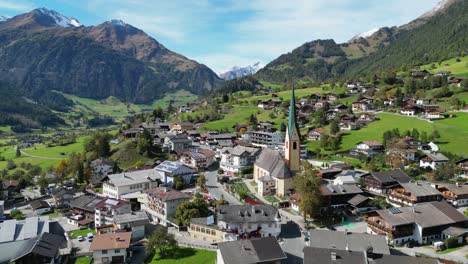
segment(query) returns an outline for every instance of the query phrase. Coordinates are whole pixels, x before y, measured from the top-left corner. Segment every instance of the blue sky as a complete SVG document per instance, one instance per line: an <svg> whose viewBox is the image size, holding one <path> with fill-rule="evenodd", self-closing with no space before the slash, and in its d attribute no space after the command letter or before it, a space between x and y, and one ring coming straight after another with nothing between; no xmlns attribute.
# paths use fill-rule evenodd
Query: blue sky
<svg viewBox="0 0 468 264"><path fill-rule="evenodd" d="M332 38L339 42L344 42L357 34L379 27L400 25L408 22L434 7L439 0L260 0L40 0L0 0L0 15L12 16L40 7L53 9L70 17L74 17L86 26L98 24L111 19L120 19L143 30L170 49L205 64L218 73L236 65L244 66L259 61L265 64L282 54L288 52L306 42L316 39Z"/></svg>

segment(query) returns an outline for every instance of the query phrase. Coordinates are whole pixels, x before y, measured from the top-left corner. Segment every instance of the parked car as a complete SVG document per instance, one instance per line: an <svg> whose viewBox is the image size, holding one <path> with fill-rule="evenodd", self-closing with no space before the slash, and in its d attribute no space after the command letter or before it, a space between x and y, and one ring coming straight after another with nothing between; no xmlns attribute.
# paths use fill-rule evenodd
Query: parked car
<svg viewBox="0 0 468 264"><path fill-rule="evenodd" d="M95 236L91 233L88 233L87 236L88 241L91 242L92 242L92 241L94 237Z"/></svg>
<svg viewBox="0 0 468 264"><path fill-rule="evenodd" d="M85 241L85 238L82 236L78 236L78 241L83 242L81 241Z"/></svg>

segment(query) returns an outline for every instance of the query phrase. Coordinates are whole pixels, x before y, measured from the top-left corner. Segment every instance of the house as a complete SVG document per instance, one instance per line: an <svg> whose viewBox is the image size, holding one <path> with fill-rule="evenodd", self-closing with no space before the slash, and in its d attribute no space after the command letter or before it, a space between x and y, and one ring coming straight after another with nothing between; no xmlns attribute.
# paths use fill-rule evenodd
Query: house
<svg viewBox="0 0 468 264"><path fill-rule="evenodd" d="M217 224L213 215L208 217L194 218L190 219L190 228L188 231L192 239L196 239L216 243L227 241L230 237L228 234L226 237L226 232L220 229ZM228 240L231 241L233 240Z"/></svg>
<svg viewBox="0 0 468 264"><path fill-rule="evenodd" d="M370 245L366 250L361 251L357 251L333 249L329 249L309 247L304 247L304 259L303 264L368 264L390 263L407 264L436 264L440 263L436 259L408 256L379 254L373 253L373 249Z"/></svg>
<svg viewBox="0 0 468 264"><path fill-rule="evenodd" d="M371 102L366 100L359 100L361 101L357 101L353 103L352 104L352 111L355 112L367 112L372 110L373 108L373 106Z"/></svg>
<svg viewBox="0 0 468 264"><path fill-rule="evenodd" d="M387 191L401 183L408 183L413 179L406 174L406 173L399 169L394 169L396 170L377 172L372 172L368 175L364 176L364 185L367 191L374 194L383 195L387 194Z"/></svg>
<svg viewBox="0 0 468 264"><path fill-rule="evenodd" d="M95 205L101 202L103 199L96 196L90 195L83 195L76 198L70 202L70 207L73 215L67 217L67 223L73 225L77 226L82 227L90 226L94 222L95 218Z"/></svg>
<svg viewBox="0 0 468 264"><path fill-rule="evenodd" d="M193 123L189 122L177 122L179 123L174 123L171 128L171 130L177 133L181 133L185 131L192 130L193 130L194 126Z"/></svg>
<svg viewBox="0 0 468 264"><path fill-rule="evenodd" d="M429 183L425 182L415 182L411 181L407 183L400 183L399 185L392 188L390 190L387 194L388 194L388 201L392 204L399 206L412 206L418 204L428 203L442 200L441 193L436 189L432 187Z"/></svg>
<svg viewBox="0 0 468 264"><path fill-rule="evenodd" d="M468 185L457 183L458 184L444 183L436 183L432 184L434 188L438 190L445 199L450 202L455 206L468 206Z"/></svg>
<svg viewBox="0 0 468 264"><path fill-rule="evenodd" d="M159 187L157 188L153 188L145 191L138 196L138 201L141 205L141 209L149 214L153 221L164 226L172 225L176 226L174 218L177 206L184 202L188 201L191 197L187 194L183 193L176 190L165 187Z"/></svg>
<svg viewBox="0 0 468 264"><path fill-rule="evenodd" d="M334 185L352 184L356 184L356 182L353 176L349 175L345 175L341 176L338 176L334 179L333 184Z"/></svg>
<svg viewBox="0 0 468 264"><path fill-rule="evenodd" d="M196 172L196 170L180 162L170 161L166 160L153 169L158 173L158 177L162 182L166 186L172 186L174 182L175 177L182 176L185 184L190 184L192 177Z"/></svg>
<svg viewBox="0 0 468 264"><path fill-rule="evenodd" d="M219 145L223 142L229 142L232 144L233 141L237 138L237 134L235 133L223 133L221 134L217 134L207 135L205 139L205 144L211 146L215 145Z"/></svg>
<svg viewBox="0 0 468 264"><path fill-rule="evenodd" d="M465 245L468 237L468 230L467 228L453 227L449 227L442 231L442 238L445 240L451 238L453 238L457 240L458 245Z"/></svg>
<svg viewBox="0 0 468 264"><path fill-rule="evenodd" d="M17 191L17 189L19 182L18 180L4 180L1 182L3 186L3 199L5 200L9 200L14 198L14 195Z"/></svg>
<svg viewBox="0 0 468 264"><path fill-rule="evenodd" d="M242 168L248 167L253 165L256 159L260 153L260 149L241 146L237 146L235 147L229 147L221 149L221 153L220 168L223 169L226 175L231 176L235 173L241 172Z"/></svg>
<svg viewBox="0 0 468 264"><path fill-rule="evenodd" d="M449 80L449 84L452 86L459 87L461 87L462 81L463 83L464 78L454 77L456 78L453 78Z"/></svg>
<svg viewBox="0 0 468 264"><path fill-rule="evenodd" d="M128 256L129 258L132 252L126 252L130 246L131 238L131 232L121 232L117 233L113 233L97 234L94 238L92 242L89 250L93 252L93 263L100 264L115 263L119 263L121 264L126 263Z"/></svg>
<svg viewBox="0 0 468 264"><path fill-rule="evenodd" d="M267 122L262 122L258 124L257 125L257 129L264 131L272 131L273 127L273 123Z"/></svg>
<svg viewBox="0 0 468 264"><path fill-rule="evenodd" d="M457 167L461 174L461 175L468 176L468 158L464 158L466 159L462 159L456 162L455 163L456 167Z"/></svg>
<svg viewBox="0 0 468 264"><path fill-rule="evenodd" d="M133 241L137 241L145 237L145 225L149 224L149 219L145 211L137 211L135 212L131 212L122 214L118 214L114 216L113 220L114 228L118 230L122 230L131 231L132 236L131 237Z"/></svg>
<svg viewBox="0 0 468 264"><path fill-rule="evenodd" d="M408 207L392 208L383 210L379 210L370 214L366 220L367 224L367 233L372 234L386 235L388 244L401 245L411 241L417 242L422 245L443 239L442 232L449 227L460 227L465 228L468 224L468 220L463 214L459 212L453 207L446 202L434 202L429 204L425 204Z"/></svg>
<svg viewBox="0 0 468 264"><path fill-rule="evenodd" d="M192 140L190 139L185 135L167 135L164 139L163 148L164 150L169 151L173 151L189 149L192 147Z"/></svg>
<svg viewBox="0 0 468 264"><path fill-rule="evenodd" d="M216 263L219 264L270 264L279 264L285 262L287 257L275 237L264 237L262 238L257 238L245 240L223 242L218 244L217 257Z"/></svg>
<svg viewBox="0 0 468 264"><path fill-rule="evenodd" d="M407 116L415 116L422 111L418 107L411 105L408 104L404 106L400 109L400 114Z"/></svg>
<svg viewBox="0 0 468 264"><path fill-rule="evenodd" d="M47 213L52 212L52 209L50 205L47 201L41 200L37 200L30 202L30 206L35 212L35 213L39 215Z"/></svg>
<svg viewBox="0 0 468 264"><path fill-rule="evenodd" d="M348 203L351 207L353 213L358 214L366 212L377 209L375 205L372 204L372 200L368 197L360 194L358 194L349 200L348 199Z"/></svg>
<svg viewBox="0 0 468 264"><path fill-rule="evenodd" d="M342 169L329 168L331 169L327 169L319 170L316 175L316 176L321 178L324 179L334 179L336 175L340 174L342 171Z"/></svg>
<svg viewBox="0 0 468 264"><path fill-rule="evenodd" d="M354 233L346 231L336 231L313 229L308 232L311 239L305 245L315 248L333 249L353 251L365 251L369 246L373 248L374 253L379 254L391 255L390 249L384 236L377 235L373 235L362 233Z"/></svg>
<svg viewBox="0 0 468 264"><path fill-rule="evenodd" d="M131 213L131 206L129 202L123 200L111 198L105 198L95 205L95 228L105 225L113 224L114 217L119 214Z"/></svg>
<svg viewBox="0 0 468 264"><path fill-rule="evenodd" d="M449 160L446 156L440 153L426 153L420 160L420 167L425 168L430 168L433 170L435 170L441 166L446 164L450 161Z"/></svg>
<svg viewBox="0 0 468 264"><path fill-rule="evenodd" d="M207 149L195 149L197 150L188 151L184 152L181 156L179 160L179 161L188 166L198 170L203 170L209 168L215 161L215 152L211 150Z"/></svg>
<svg viewBox="0 0 468 264"><path fill-rule="evenodd" d="M277 208L271 205L262 204L260 205L222 205L216 207L216 217L218 228L226 233L225 240L234 240L251 238L270 237L278 237L281 231L281 217Z"/></svg>
<svg viewBox="0 0 468 264"><path fill-rule="evenodd" d="M136 194L140 192L157 186L162 179L160 173L155 169L149 169L145 170L142 170L108 175L108 179L103 185L103 194L107 196L112 198L121 199L123 195Z"/></svg>
<svg viewBox="0 0 468 264"><path fill-rule="evenodd" d="M398 165L402 164L403 165L407 165L412 163L416 161L416 156L417 150L413 149L389 148L386 152L386 159L390 161L390 163L395 163Z"/></svg>
<svg viewBox="0 0 468 264"><path fill-rule="evenodd" d="M125 130L122 131L122 135L126 138L135 138L143 133L143 129L139 127L135 127L137 128L132 128Z"/></svg>
<svg viewBox="0 0 468 264"><path fill-rule="evenodd" d="M397 99L392 98L388 98L383 101L385 102L383 102L385 106L391 106L395 104L396 100Z"/></svg>
<svg viewBox="0 0 468 264"><path fill-rule="evenodd" d="M383 144L377 141L363 141L359 143L355 146L357 147L351 150L351 154L356 155L362 154L363 155L369 157L373 157L377 155L382 154L384 150L384 148Z"/></svg>
<svg viewBox="0 0 468 264"><path fill-rule="evenodd" d="M13 246L6 246L7 250L10 251L15 252L15 256L11 259L11 263L23 264L36 263L58 263L60 258L60 249L62 248L62 244L65 242L65 238L59 235L48 233L43 233L39 235L26 241L26 243L21 243L21 246L17 245ZM16 249L20 248L20 250Z"/></svg>
<svg viewBox="0 0 468 264"><path fill-rule="evenodd" d="M422 119L423 118L430 120L435 120L444 119L445 117L442 112L441 112L437 110L432 110L434 111L427 111L422 115Z"/></svg>
<svg viewBox="0 0 468 264"><path fill-rule="evenodd" d="M307 140L311 140L314 141L321 140L322 136L326 133L325 130L324 130L320 128L316 128L309 131Z"/></svg>
<svg viewBox="0 0 468 264"><path fill-rule="evenodd" d="M263 148L268 148L266 147L272 148L279 144L283 142L284 140L280 132L257 131L256 131L248 131L243 137L244 140L250 143L254 146L262 147Z"/></svg>
<svg viewBox="0 0 468 264"><path fill-rule="evenodd" d="M322 185L320 188L323 200L323 207L332 207L330 208L344 207L348 205L348 201L356 195L364 192L356 185L351 184L341 185L336 185L328 184L326 185Z"/></svg>
<svg viewBox="0 0 468 264"><path fill-rule="evenodd" d="M356 123L347 121L341 121L343 122L339 122L338 125L340 129L340 130L347 131L355 130L359 128L359 127Z"/></svg>
<svg viewBox="0 0 468 264"><path fill-rule="evenodd" d="M60 188L58 189L54 189L52 192L52 197L56 206L59 207L63 206L67 206L68 207L70 203L74 198L74 192L65 188Z"/></svg>

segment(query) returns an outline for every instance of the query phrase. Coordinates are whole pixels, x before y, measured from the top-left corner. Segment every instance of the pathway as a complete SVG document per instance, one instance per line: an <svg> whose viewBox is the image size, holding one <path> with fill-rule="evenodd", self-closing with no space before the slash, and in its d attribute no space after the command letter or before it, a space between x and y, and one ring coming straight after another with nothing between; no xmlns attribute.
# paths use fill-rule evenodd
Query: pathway
<svg viewBox="0 0 468 264"><path fill-rule="evenodd" d="M20 150L21 154L28 157L33 158L41 159L50 160L62 160L65 158L61 158L45 157L31 155L27 153L22 150Z"/></svg>
<svg viewBox="0 0 468 264"><path fill-rule="evenodd" d="M206 187L208 191L215 199L220 199L222 195L223 196L225 200L231 204L242 204L239 200L226 191L225 191L223 187L217 180L217 171L215 170L213 171L209 171L205 172L205 176L207 180L206 183Z"/></svg>

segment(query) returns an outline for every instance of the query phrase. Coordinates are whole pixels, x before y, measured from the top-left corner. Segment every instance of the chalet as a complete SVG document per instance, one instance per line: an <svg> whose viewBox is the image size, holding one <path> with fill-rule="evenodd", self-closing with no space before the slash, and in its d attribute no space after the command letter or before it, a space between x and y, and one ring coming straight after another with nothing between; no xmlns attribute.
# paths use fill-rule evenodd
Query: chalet
<svg viewBox="0 0 468 264"><path fill-rule="evenodd" d="M194 126L193 123L189 122L177 122L179 123L174 123L171 128L171 130L180 133L189 130L193 130Z"/></svg>
<svg viewBox="0 0 468 264"><path fill-rule="evenodd" d="M433 202L433 203L418 205L410 207L391 208L370 213L367 219L367 233L381 235L385 235L389 244L397 245L401 245L411 241L415 241L419 244L429 244L434 241L439 241L443 239L442 232L450 227L457 227L466 228L468 225L468 220L463 214L459 212L452 206L445 202Z"/></svg>
<svg viewBox="0 0 468 264"><path fill-rule="evenodd" d="M391 106L395 104L396 103L396 99L392 98L389 98L385 99L383 103L384 103L385 106Z"/></svg>
<svg viewBox="0 0 468 264"><path fill-rule="evenodd" d="M312 94L307 97L309 98L311 102L316 102L322 99L322 95L318 94Z"/></svg>
<svg viewBox="0 0 468 264"><path fill-rule="evenodd" d="M436 120L443 119L446 117L439 111L426 111L422 116L422 118L429 120Z"/></svg>
<svg viewBox="0 0 468 264"><path fill-rule="evenodd" d="M421 79L431 74L426 70L424 68L423 70L419 69L412 69L410 75L412 76L410 77L417 78L421 78Z"/></svg>
<svg viewBox="0 0 468 264"><path fill-rule="evenodd" d="M448 183L435 183L434 182L433 187L437 189L447 201L451 202L453 205L458 206L467 206L468 204L468 185L458 183L454 184Z"/></svg>
<svg viewBox="0 0 468 264"><path fill-rule="evenodd" d="M450 161L449 160L446 156L440 153L426 153L420 160L420 167L425 168L432 168L430 169L435 170L438 168L442 165L446 164Z"/></svg>
<svg viewBox="0 0 468 264"><path fill-rule="evenodd" d="M463 175L468 176L468 158L466 158L461 160L460 160L455 163L455 164L459 170L462 176Z"/></svg>
<svg viewBox="0 0 468 264"><path fill-rule="evenodd" d="M192 177L196 172L196 170L180 162L170 161L166 160L154 168L158 175L157 178L161 179L162 183L166 186L173 186L174 180L177 176L182 176L185 184L190 184Z"/></svg>
<svg viewBox="0 0 468 264"><path fill-rule="evenodd" d="M51 212L52 210L51 206L50 205L47 201L39 200L35 200L30 203L30 207L39 215Z"/></svg>
<svg viewBox="0 0 468 264"><path fill-rule="evenodd" d="M218 244L217 257L216 264L237 264L241 263L250 264L272 264L285 263L287 256L283 251L276 238L272 237L265 237L261 238L256 238L244 240L222 242Z"/></svg>
<svg viewBox="0 0 468 264"><path fill-rule="evenodd" d="M356 87L352 87L346 90L346 94L350 95L354 95L360 93L360 89Z"/></svg>
<svg viewBox="0 0 468 264"><path fill-rule="evenodd" d="M460 78L456 77L454 78L453 78L449 80L449 84L452 86L459 87L461 87L461 83L463 82L464 78Z"/></svg>
<svg viewBox="0 0 468 264"><path fill-rule="evenodd" d="M365 112L370 111L374 108L373 107L372 103L364 100L360 100L362 101L359 101L352 103L352 108L353 112Z"/></svg>
<svg viewBox="0 0 468 264"><path fill-rule="evenodd" d="M139 135L143 133L143 129L139 127L135 128L131 128L127 130L123 130L122 133L122 135L126 138L135 138Z"/></svg>
<svg viewBox="0 0 468 264"><path fill-rule="evenodd" d="M365 141L358 143L358 144L355 148L351 150L351 154L355 155L359 155L360 154L369 157L373 157L377 155L382 154L384 150L384 148L383 144L377 141Z"/></svg>
<svg viewBox="0 0 468 264"><path fill-rule="evenodd" d="M94 223L95 217L95 209L96 209L95 205L102 201L104 199L91 195L82 195L70 202L70 207L73 214L66 219L69 224L80 226L88 226L92 223Z"/></svg>
<svg viewBox="0 0 468 264"><path fill-rule="evenodd" d="M108 225L113 223L113 219L115 215L129 213L131 212L131 204L126 201L118 199L110 198L105 198L100 201L94 205L95 211L95 227L99 227L104 225Z"/></svg>
<svg viewBox="0 0 468 264"><path fill-rule="evenodd" d="M359 127L356 123L348 121L341 121L343 122L339 122L338 127L339 125L340 130L347 131L355 130L359 128Z"/></svg>
<svg viewBox="0 0 468 264"><path fill-rule="evenodd" d="M429 183L425 182L411 182L405 183L401 183L397 186L390 189L388 193L388 200L389 202L398 206L412 206L418 204L428 203L432 202L441 201L442 199L441 193L436 189L432 187Z"/></svg>
<svg viewBox="0 0 468 264"><path fill-rule="evenodd" d="M121 232L117 233L113 233L97 234L93 240L89 249L89 251L93 252L93 263L99 264L112 263L127 263L127 258L131 257L131 252L127 250L129 249L132 235L131 232Z"/></svg>
<svg viewBox="0 0 468 264"><path fill-rule="evenodd" d="M351 184L341 185L336 185L328 184L326 185L322 185L320 188L322 194L323 202L323 207L330 207L334 208L339 207L343 207L348 205L348 201L356 195L364 192L356 185Z"/></svg>
<svg viewBox="0 0 468 264"><path fill-rule="evenodd" d="M214 145L218 145L222 142L231 142L231 143L237 138L237 134L235 133L222 133L224 134L209 135L206 137L205 144L212 146Z"/></svg>
<svg viewBox="0 0 468 264"><path fill-rule="evenodd" d="M400 114L407 116L415 116L422 111L419 109L421 108L411 105L408 104L404 106L400 109Z"/></svg>
<svg viewBox="0 0 468 264"><path fill-rule="evenodd" d="M257 129L265 131L272 131L273 125L272 123L268 122L262 122L257 125Z"/></svg>
<svg viewBox="0 0 468 264"><path fill-rule="evenodd" d="M211 166L215 161L215 152L211 150L207 149L195 149L197 150L188 151L184 152L181 156L179 160L181 162L184 164L196 169L204 170Z"/></svg>
<svg viewBox="0 0 468 264"><path fill-rule="evenodd" d="M284 139L280 132L275 132L255 131L248 131L243 137L244 140L250 143L254 146L261 147L265 148L266 147L272 148L281 143L284 142Z"/></svg>
<svg viewBox="0 0 468 264"><path fill-rule="evenodd" d="M278 99L270 99L268 100L263 100L259 102L257 106L260 108L267 110L272 109L276 107L282 103L282 101Z"/></svg>
<svg viewBox="0 0 468 264"><path fill-rule="evenodd" d="M3 199L7 200L12 199L17 191L18 185L19 185L19 181L17 180L4 180L0 182L3 186L2 191L3 189Z"/></svg>
<svg viewBox="0 0 468 264"><path fill-rule="evenodd" d="M401 183L407 183L412 180L409 176L400 169L395 169L397 170L377 172L372 172L368 175L364 176L364 183L365 189L369 192L377 194L384 195L392 188L399 185Z"/></svg>
<svg viewBox="0 0 468 264"><path fill-rule="evenodd" d="M416 156L417 150L411 149L403 149L395 147L396 148L391 148L387 150L386 151L386 159L390 161L391 164L401 165L407 165L416 161Z"/></svg>
<svg viewBox="0 0 468 264"><path fill-rule="evenodd" d="M348 199L348 203L351 207L353 213L357 214L370 211L376 209L375 205L372 204L372 200L368 197L360 194L358 194L349 200Z"/></svg>
<svg viewBox="0 0 468 264"><path fill-rule="evenodd" d="M164 150L169 151L173 151L185 149L190 149L192 145L192 140L190 140L187 136L183 135L167 135L164 139L163 148Z"/></svg>
<svg viewBox="0 0 468 264"><path fill-rule="evenodd" d="M449 71L440 71L435 74L438 76L443 77L447 77L451 75L451 72Z"/></svg>
<svg viewBox="0 0 468 264"><path fill-rule="evenodd" d="M73 191L64 188L60 188L52 191L52 197L56 206L58 207L63 206L69 206L70 202L73 200L74 196L74 195Z"/></svg>
<svg viewBox="0 0 468 264"><path fill-rule="evenodd" d="M308 138L306 139L314 141L321 140L322 136L326 133L325 130L324 130L320 128L314 128L316 129L312 129L308 134Z"/></svg>
<svg viewBox="0 0 468 264"><path fill-rule="evenodd" d="M326 97L327 100L330 101L334 101L338 99L339 97L335 94L327 94Z"/></svg>
<svg viewBox="0 0 468 264"><path fill-rule="evenodd" d="M422 148L422 144L420 141L416 140L411 137L404 137L400 139L398 143L401 143L406 149L421 150Z"/></svg>
<svg viewBox="0 0 468 264"><path fill-rule="evenodd" d="M240 172L244 167L253 166L256 159L260 153L260 149L240 146L237 146L233 148L229 147L230 148L223 148L221 151L221 155L220 168L223 169L227 176L231 176L235 173Z"/></svg>

